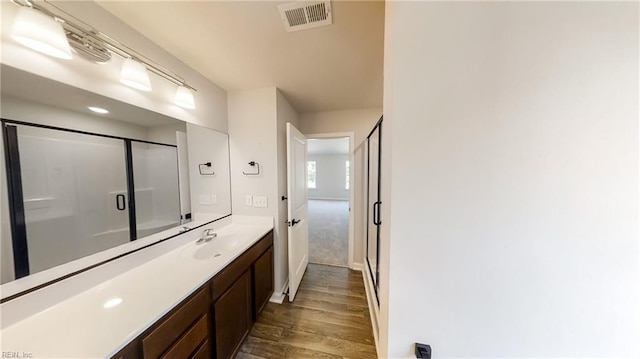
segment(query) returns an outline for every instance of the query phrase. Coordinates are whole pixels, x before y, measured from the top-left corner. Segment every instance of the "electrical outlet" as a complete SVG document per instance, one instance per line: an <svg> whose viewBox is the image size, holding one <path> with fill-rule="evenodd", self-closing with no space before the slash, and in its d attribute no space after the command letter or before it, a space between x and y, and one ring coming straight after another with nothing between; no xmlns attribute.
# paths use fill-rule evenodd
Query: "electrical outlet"
<svg viewBox="0 0 640 359"><path fill-rule="evenodd" d="M253 201L253 206L256 207L263 208L267 208L268 206L267 196L254 196Z"/></svg>
<svg viewBox="0 0 640 359"><path fill-rule="evenodd" d="M246 195L245 200L245 205L248 206L253 206L253 199L252 195Z"/></svg>

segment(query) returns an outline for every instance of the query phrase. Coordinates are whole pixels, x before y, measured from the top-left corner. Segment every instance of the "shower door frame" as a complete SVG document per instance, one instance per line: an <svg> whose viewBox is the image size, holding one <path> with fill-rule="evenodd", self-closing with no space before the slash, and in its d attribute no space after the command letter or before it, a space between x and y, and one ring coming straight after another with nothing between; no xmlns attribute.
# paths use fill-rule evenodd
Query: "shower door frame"
<svg viewBox="0 0 640 359"><path fill-rule="evenodd" d="M365 246L365 260L372 282L377 304L380 305L379 294L378 295L380 273L379 268L380 252L379 254L380 244L380 228L381 222L379 222L381 201L380 202L381 190L381 173L380 169L382 154L382 127L383 117L381 117L371 131L367 137L367 203L367 210ZM371 164L370 141L377 129L378 131L377 135L378 139L377 168L377 193L376 200L372 204L370 196L371 172ZM376 229L375 239L376 251L376 270L373 274L369 257L369 234L370 229L369 222L371 219ZM377 213L378 221L373 215ZM376 205L378 206L375 212Z"/></svg>

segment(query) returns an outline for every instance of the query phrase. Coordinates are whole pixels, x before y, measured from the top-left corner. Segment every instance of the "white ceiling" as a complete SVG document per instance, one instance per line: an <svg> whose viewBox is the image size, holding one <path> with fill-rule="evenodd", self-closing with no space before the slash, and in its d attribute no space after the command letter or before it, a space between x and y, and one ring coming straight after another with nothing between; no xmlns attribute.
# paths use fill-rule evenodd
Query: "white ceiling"
<svg viewBox="0 0 640 359"><path fill-rule="evenodd" d="M349 154L349 138L337 138L335 139L309 139L308 144L307 151L309 155L324 155Z"/></svg>
<svg viewBox="0 0 640 359"><path fill-rule="evenodd" d="M114 1L102 0L97 2L104 8L227 91L244 90L275 86L281 90L299 113L373 107L382 107L384 7L384 1L332 1L333 25L295 32L286 32L276 6L290 1Z"/></svg>

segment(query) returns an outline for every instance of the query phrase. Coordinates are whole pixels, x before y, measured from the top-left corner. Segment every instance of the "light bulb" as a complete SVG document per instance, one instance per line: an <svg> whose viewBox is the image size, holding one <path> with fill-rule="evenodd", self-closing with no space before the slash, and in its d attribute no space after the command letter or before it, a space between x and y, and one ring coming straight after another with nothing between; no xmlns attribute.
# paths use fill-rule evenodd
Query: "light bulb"
<svg viewBox="0 0 640 359"><path fill-rule="evenodd" d="M61 24L54 19L36 10L26 7L21 7L18 11L11 29L11 38L23 45L37 51L57 58L68 59L72 59L71 50L65 32Z"/></svg>
<svg viewBox="0 0 640 359"><path fill-rule="evenodd" d="M126 85L139 90L146 91L151 91L151 86L149 76L146 67L141 63L132 59L128 58L123 60L120 76L120 81Z"/></svg>
<svg viewBox="0 0 640 359"><path fill-rule="evenodd" d="M189 109L195 109L195 104L193 94L191 90L184 86L178 86L175 97L175 103L179 106Z"/></svg>

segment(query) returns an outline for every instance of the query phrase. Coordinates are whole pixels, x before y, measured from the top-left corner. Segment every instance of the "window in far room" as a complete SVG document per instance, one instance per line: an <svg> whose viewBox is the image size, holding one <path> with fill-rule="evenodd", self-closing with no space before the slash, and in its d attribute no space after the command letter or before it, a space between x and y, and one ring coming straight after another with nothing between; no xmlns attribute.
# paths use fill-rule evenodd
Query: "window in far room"
<svg viewBox="0 0 640 359"><path fill-rule="evenodd" d="M346 177L345 175L346 179L345 189L348 190L349 190L350 169L350 164L349 160L346 160L345 163Z"/></svg>
<svg viewBox="0 0 640 359"><path fill-rule="evenodd" d="M316 161L308 161L307 164L307 178L308 188L315 189L316 187Z"/></svg>

